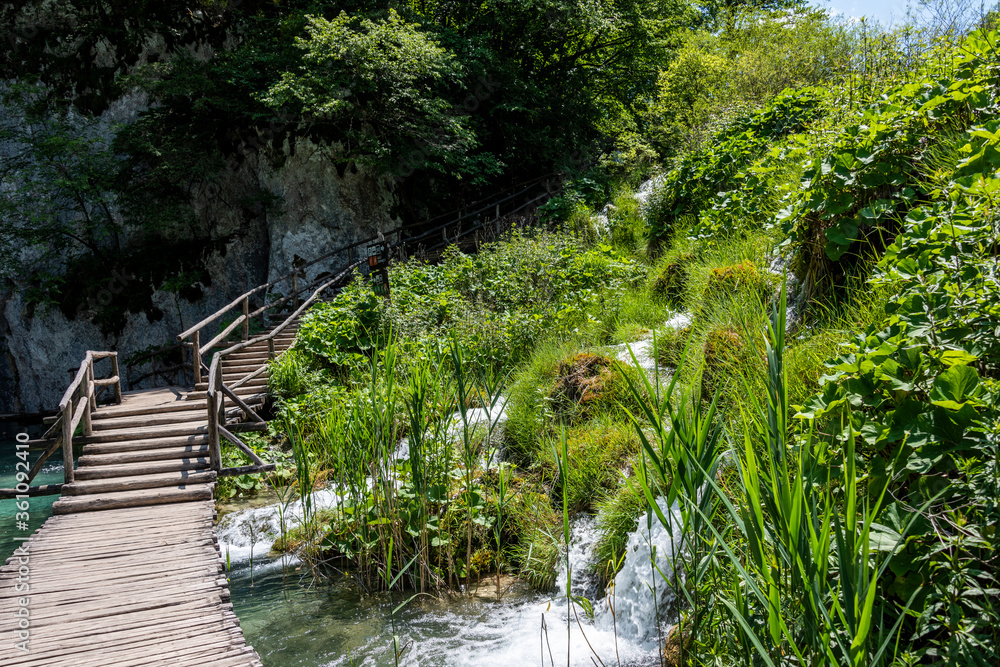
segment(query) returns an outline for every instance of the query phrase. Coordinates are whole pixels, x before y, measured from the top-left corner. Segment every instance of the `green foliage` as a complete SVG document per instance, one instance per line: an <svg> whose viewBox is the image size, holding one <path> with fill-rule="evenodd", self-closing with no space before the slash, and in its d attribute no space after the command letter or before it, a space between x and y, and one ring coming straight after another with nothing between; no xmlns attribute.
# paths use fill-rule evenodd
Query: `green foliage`
<svg viewBox="0 0 1000 667"><path fill-rule="evenodd" d="M108 136L114 129L102 127L98 122L52 105L48 100L49 90L38 84L5 84L0 90L0 99L4 112L0 124L0 140L9 146L0 171L0 186L5 194L0 201L0 268L4 277L13 278L41 265L59 271L68 257L89 253L110 266L120 266L121 237L125 232L124 222L114 209L113 182L121 160L112 150ZM27 264L21 257L28 250L33 258Z"/></svg>
<svg viewBox="0 0 1000 667"><path fill-rule="evenodd" d="M825 84L832 80L849 57L855 42L850 31L821 10L801 7L781 10L765 9L742 4L725 12L718 18L718 30L694 31L686 34L673 59L659 74L656 97L647 113L653 125L649 131L652 142L664 157L698 150L719 129L786 89Z"/></svg>
<svg viewBox="0 0 1000 667"><path fill-rule="evenodd" d="M227 500L252 496L276 484L287 481L292 472L289 466L290 453L273 446L263 435L255 433L242 433L239 438L264 460L276 462L277 470L268 476L257 474L218 478L216 483L215 496L218 500ZM223 468L249 465L254 464L241 450L224 438L221 447Z"/></svg>
<svg viewBox="0 0 1000 667"><path fill-rule="evenodd" d="M598 415L621 416L622 405L632 405L628 384L630 378L634 380L640 372L635 368L618 366L612 359L592 352L581 351L578 344L570 341L550 343L538 347L531 360L513 375L507 406L508 415L504 433L505 455L522 465L529 465L545 459L552 463L541 446L545 436L553 437L561 426L568 427L582 423ZM621 442L613 438L598 447L613 446ZM595 481L587 473L580 481L584 484ZM581 449L586 448L582 440L578 443Z"/></svg>
<svg viewBox="0 0 1000 667"><path fill-rule="evenodd" d="M624 473L628 468L628 460L639 452L638 442L629 424L614 421L609 412L567 432L567 447L568 457L565 463L565 478L558 480L552 494L560 495L565 492L569 509L573 512L590 511L619 488ZM551 465L555 463L548 452L543 452L543 460Z"/></svg>
<svg viewBox="0 0 1000 667"><path fill-rule="evenodd" d="M713 268L708 278L708 282L705 288L705 299L716 299L722 296L728 296L741 292L758 296L762 300L766 301L773 295L776 284L776 276L759 270L750 259L733 265Z"/></svg>
<svg viewBox="0 0 1000 667"><path fill-rule="evenodd" d="M392 267L390 275L393 287L393 301L383 309L382 326L402 337L414 340L458 336L473 365L483 365L497 369L508 369L527 356L542 337L589 330L602 325L612 330L620 304L618 297L643 278L642 267L625 253L607 245L585 248L578 239L557 232L516 235L509 240L482 247L477 255L466 255L454 248L447 250L438 266L412 261Z"/></svg>
<svg viewBox="0 0 1000 667"><path fill-rule="evenodd" d="M301 65L282 74L261 99L267 106L300 114L318 124L334 126L351 148L344 158L373 163L390 170L399 163L412 170L428 166L432 160L456 162L475 145L467 120L446 99L449 89L457 85L462 72L455 58L418 24L406 21L392 8L385 20L353 18L343 11L331 21L318 16L305 16L307 37L294 40L302 55Z"/></svg>
<svg viewBox="0 0 1000 667"><path fill-rule="evenodd" d="M996 344L997 318L995 274L995 203L1000 184L995 174L1000 162L994 151L996 120L970 131L943 189L933 194L939 201L909 211L900 234L877 266L875 280L895 287L886 309L888 320L857 336L837 359L828 363L822 391L802 407L799 418L813 420L841 447L855 447L867 465L869 488L889 487L894 500L882 510L883 522L898 530L913 506L932 506L912 527L904 553L891 567L896 579L883 585L886 594L899 605L910 601L914 612L902 627L910 638L909 656L934 656L945 662L978 662L996 654L997 646L995 587L996 504L968 501L988 496L995 486L996 443L992 435L999 415L994 382L1000 368L1000 349ZM958 534L941 536L935 528L931 516L962 526ZM836 425L850 422L850 433Z"/></svg>
<svg viewBox="0 0 1000 667"><path fill-rule="evenodd" d="M867 253L880 253L899 227L899 219L929 194L923 190L918 167L918 157L950 130L965 129L995 112L992 93L997 84L995 71L996 53L990 36L970 37L962 49L933 51L904 82L891 88L877 101L837 119L840 129L833 140L805 164L801 194L778 216L796 247L796 272L812 291L843 275L842 258L855 263Z"/></svg>
<svg viewBox="0 0 1000 667"><path fill-rule="evenodd" d="M359 277L345 288L331 301L318 303L306 313L296 334L295 349L306 353L333 367L347 371L366 365L369 353L379 344L381 333L379 314L382 300L375 295L368 283Z"/></svg>
<svg viewBox="0 0 1000 667"><path fill-rule="evenodd" d="M775 139L801 131L819 112L819 106L826 93L821 89L806 89L786 91L774 98L760 110L738 120L717 135L702 148L684 156L654 192L646 212L650 243L658 243L668 240L681 225L693 223L701 210L722 192L736 189L747 176L745 170L758 159Z"/></svg>

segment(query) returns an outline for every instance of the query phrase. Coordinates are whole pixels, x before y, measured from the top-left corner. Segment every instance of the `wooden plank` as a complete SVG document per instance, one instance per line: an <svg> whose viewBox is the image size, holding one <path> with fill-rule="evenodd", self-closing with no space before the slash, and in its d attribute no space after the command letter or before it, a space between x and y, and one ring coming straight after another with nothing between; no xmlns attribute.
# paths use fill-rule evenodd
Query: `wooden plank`
<svg viewBox="0 0 1000 667"><path fill-rule="evenodd" d="M201 444L185 445L127 451L105 454L89 454L79 457L79 466L85 466L120 465L132 463L139 463L169 459L183 459L207 456L209 451L207 443Z"/></svg>
<svg viewBox="0 0 1000 667"><path fill-rule="evenodd" d="M185 484L211 483L216 481L216 473L212 471L179 471L177 472L94 480L77 480L71 485L64 486L61 491L65 495L71 496L119 491L127 491Z"/></svg>
<svg viewBox="0 0 1000 667"><path fill-rule="evenodd" d="M122 493L111 493L93 496L65 497L53 504L53 514L60 514L74 512L95 511L135 506L141 503L146 504L161 504L213 498L213 487L209 484L201 484L182 489L155 489Z"/></svg>
<svg viewBox="0 0 1000 667"><path fill-rule="evenodd" d="M198 458L162 460L139 463L122 464L95 466L82 468L77 474L77 479L86 480L159 473L175 471L209 469L209 461L207 457L196 457Z"/></svg>
<svg viewBox="0 0 1000 667"><path fill-rule="evenodd" d="M83 447L83 454L105 454L182 446L207 444L209 436L205 433L185 436L176 436L163 438L121 441L88 444Z"/></svg>
<svg viewBox="0 0 1000 667"><path fill-rule="evenodd" d="M0 489L0 499L12 499L19 495L27 495L31 497L54 495L60 494L65 484L50 484L46 485L30 486L26 494L15 489Z"/></svg>
<svg viewBox="0 0 1000 667"><path fill-rule="evenodd" d="M102 432L89 437L76 438L76 441L83 444L144 439L198 434L207 432L207 426L203 425L182 423L169 425L144 427L136 427Z"/></svg>

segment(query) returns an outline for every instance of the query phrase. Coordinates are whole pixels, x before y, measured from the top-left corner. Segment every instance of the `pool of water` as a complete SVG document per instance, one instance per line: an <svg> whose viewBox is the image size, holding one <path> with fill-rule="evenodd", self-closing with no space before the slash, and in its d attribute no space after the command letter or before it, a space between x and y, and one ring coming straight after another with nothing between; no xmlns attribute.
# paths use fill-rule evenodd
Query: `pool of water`
<svg viewBox="0 0 1000 667"><path fill-rule="evenodd" d="M20 511L16 505L18 501L14 499L0 499L0 564L7 559L22 541L14 538L28 536L43 524L45 520L51 516L52 505L60 496L53 495L29 498L27 529L23 529L19 524L17 515ZM16 475L18 471L16 465L20 460L17 455L16 435L21 432L27 432L33 437L38 437L43 429L35 426L27 427L9 422L0 423L0 488L14 488L17 483ZM31 482L31 486L59 483L63 482L63 471L61 453L57 452L48 461L36 478ZM29 451L27 462L30 468L40 456L40 451Z"/></svg>
<svg viewBox="0 0 1000 667"><path fill-rule="evenodd" d="M572 611L558 592L565 590L566 572L561 570L556 587L547 595L516 588L499 602L494 599L492 586L486 584L476 597L455 596L441 599L402 593L363 595L347 573L317 584L305 567L293 559L269 559L266 555L268 537L261 537L258 544L236 548L246 536L237 532L234 515L220 525L220 544L225 554L228 541L233 541L230 581L232 601L248 643L258 651L265 667L304 667L391 666L397 664L394 653L401 650L398 664L447 667L569 664L575 666L610 665L633 667L659 664L656 627L650 621L655 612L643 574L651 571L648 559L643 566L642 529L636 532L636 566L624 568L615 584L621 591L614 616L606 607L615 598L601 594L586 576L573 574L573 595L586 595L594 601L595 617L589 619L581 608ZM575 520L569 558L575 572L584 572L597 533L592 517ZM669 550L670 536L655 526L652 539L661 554ZM241 512L247 519L259 522L269 508L258 508Z"/></svg>

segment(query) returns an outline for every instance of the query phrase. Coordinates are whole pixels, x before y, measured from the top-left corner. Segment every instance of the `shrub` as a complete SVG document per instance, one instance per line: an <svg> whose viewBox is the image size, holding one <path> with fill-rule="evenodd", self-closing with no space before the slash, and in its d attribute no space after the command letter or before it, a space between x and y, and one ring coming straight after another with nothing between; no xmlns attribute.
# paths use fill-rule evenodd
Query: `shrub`
<svg viewBox="0 0 1000 667"><path fill-rule="evenodd" d="M268 384L270 393L282 399L289 399L306 393L310 387L310 371L301 351L293 347L285 352L269 363L268 373L269 371Z"/></svg>
<svg viewBox="0 0 1000 667"><path fill-rule="evenodd" d="M732 295L742 292L749 292L754 293L765 299L773 294L777 277L772 274L760 271L750 260L744 260L737 264L712 268L704 293L705 299L710 299L720 295Z"/></svg>
<svg viewBox="0 0 1000 667"><path fill-rule="evenodd" d="M662 366L677 367L693 330L691 324L683 327L667 327L657 332L656 345L657 363Z"/></svg>
<svg viewBox="0 0 1000 667"><path fill-rule="evenodd" d="M693 259L693 255L685 254L660 263L651 274L650 291L655 295L666 300L671 306L676 306L682 303L689 277L687 263Z"/></svg>
<svg viewBox="0 0 1000 667"><path fill-rule="evenodd" d="M750 350L739 331L729 325L710 329L707 334L703 348L703 355L704 363L702 381L703 396L708 399L726 378L728 370L748 356Z"/></svg>
<svg viewBox="0 0 1000 667"><path fill-rule="evenodd" d="M634 430L630 424L603 417L598 418L567 432L568 459L566 491L570 512L588 511L618 488L629 458L638 453L640 445ZM564 490L558 480L552 491L553 497L561 497ZM552 453L546 453L545 460L554 466L555 462Z"/></svg>

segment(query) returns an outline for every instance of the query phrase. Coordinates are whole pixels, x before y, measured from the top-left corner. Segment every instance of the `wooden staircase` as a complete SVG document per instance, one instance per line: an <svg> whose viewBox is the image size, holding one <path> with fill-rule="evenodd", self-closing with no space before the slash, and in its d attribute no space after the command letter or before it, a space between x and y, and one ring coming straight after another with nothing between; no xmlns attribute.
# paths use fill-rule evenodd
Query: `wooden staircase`
<svg viewBox="0 0 1000 667"><path fill-rule="evenodd" d="M177 387L160 388L123 393L121 404L98 407L90 416L92 436L74 437L74 442L84 445L76 466L74 482L62 486L62 497L53 504L53 513L58 515L85 511L139 507L178 502L212 500L217 473L211 469L207 394L208 382L202 382L192 391ZM266 340L222 359L222 377L226 384L236 383L269 362L272 351ZM258 409L266 400L268 376L265 372L232 390L251 408ZM277 355L289 348L294 341L297 322L285 328L273 338L273 353ZM245 415L239 407L226 409L226 423L236 431Z"/></svg>

